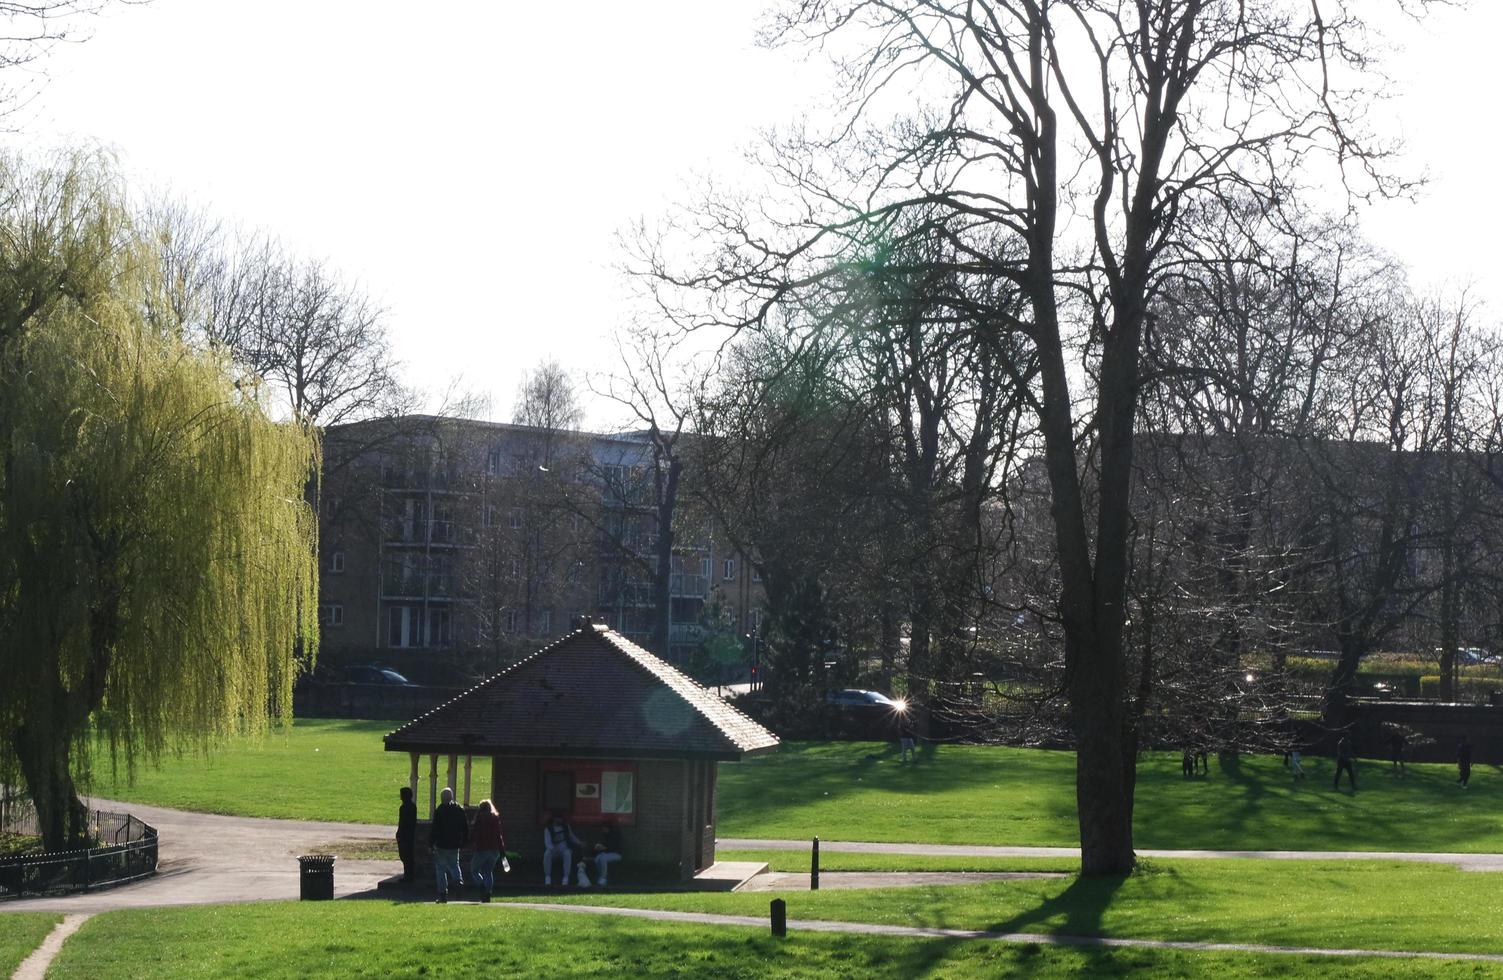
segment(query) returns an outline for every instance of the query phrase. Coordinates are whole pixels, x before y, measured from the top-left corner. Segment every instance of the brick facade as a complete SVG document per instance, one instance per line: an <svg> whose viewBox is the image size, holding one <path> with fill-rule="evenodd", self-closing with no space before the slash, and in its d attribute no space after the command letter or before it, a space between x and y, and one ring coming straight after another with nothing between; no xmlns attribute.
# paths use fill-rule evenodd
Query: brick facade
<svg viewBox="0 0 1503 980"><path fill-rule="evenodd" d="M695 872L715 863L714 798L717 763L694 760L641 760L637 765L636 811L634 824L621 826L625 862L672 872L681 880L692 878ZM509 849L519 852L526 866L520 870L529 877L541 869L543 814L539 773L542 757L495 757L493 763L490 796L502 814ZM706 812L700 805L689 810L695 779L708 780L710 799L708 806L709 823L695 817ZM574 831L588 845L593 843L599 827L578 825Z"/></svg>

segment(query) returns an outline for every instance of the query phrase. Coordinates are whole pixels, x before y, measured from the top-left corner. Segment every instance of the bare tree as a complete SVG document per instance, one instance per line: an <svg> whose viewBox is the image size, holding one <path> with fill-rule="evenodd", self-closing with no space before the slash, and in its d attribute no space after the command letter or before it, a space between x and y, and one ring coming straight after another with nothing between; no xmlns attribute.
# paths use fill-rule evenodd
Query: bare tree
<svg viewBox="0 0 1503 980"><path fill-rule="evenodd" d="M829 134L795 134L770 146L768 170L786 202L707 200L680 226L694 229L706 261L684 270L680 250L647 243L641 258L660 307L686 328L763 324L783 296L905 211L941 209L955 247L994 275L1012 279L1024 300L1024 315L974 313L992 329L1016 333L1036 352L1040 384L1026 394L1038 421L1050 493L1068 688L1077 752L1077 798L1084 873L1125 873L1133 867L1132 818L1138 739L1124 645L1132 520L1130 505L1141 359L1155 297L1187 247L1177 232L1198 206L1233 194L1271 203L1288 195L1303 173L1331 158L1355 194L1401 191L1381 170L1387 150L1356 127L1373 95L1365 23L1347 9L1290 0L1254 5L1224 0L1037 0L1025 3L870 0L807 0L782 7L767 33L770 43L811 45L836 57L844 115Z"/></svg>
<svg viewBox="0 0 1503 980"><path fill-rule="evenodd" d="M384 310L358 285L350 283L327 262L294 258L272 237L229 229L207 214L168 201L149 208L158 255L166 273L167 290L152 316L198 342L226 349L242 369L266 382L289 415L320 428L411 411L414 395L401 384L386 329Z"/></svg>

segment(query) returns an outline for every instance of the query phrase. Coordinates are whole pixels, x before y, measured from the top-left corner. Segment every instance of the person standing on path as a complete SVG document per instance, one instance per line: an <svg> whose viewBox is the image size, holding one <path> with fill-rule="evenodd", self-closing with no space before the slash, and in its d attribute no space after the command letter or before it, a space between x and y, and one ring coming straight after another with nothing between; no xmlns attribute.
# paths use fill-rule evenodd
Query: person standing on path
<svg viewBox="0 0 1503 980"><path fill-rule="evenodd" d="M1407 740L1402 731L1395 729L1391 735L1392 768L1402 775L1406 772L1404 758Z"/></svg>
<svg viewBox="0 0 1503 980"><path fill-rule="evenodd" d="M490 902L494 888L494 869L505 849L500 815L490 799L481 800L474 822L472 837L474 853L472 865L472 876L484 891L482 901Z"/></svg>
<svg viewBox="0 0 1503 980"><path fill-rule="evenodd" d="M403 866L402 882L411 882L414 877L415 850L417 826L417 813L412 791L410 787L401 787L400 795L399 815L395 837L399 856Z"/></svg>
<svg viewBox="0 0 1503 980"><path fill-rule="evenodd" d="M900 762L916 761L916 732L912 720L905 711L899 721L900 757Z"/></svg>
<svg viewBox="0 0 1503 980"><path fill-rule="evenodd" d="M1355 791L1355 780L1354 757L1351 741L1349 735L1343 734L1338 742L1336 750L1336 761L1337 767L1332 789L1339 788L1339 783L1343 770L1349 775L1351 789Z"/></svg>
<svg viewBox="0 0 1503 980"><path fill-rule="evenodd" d="M1473 748L1468 735L1464 734L1459 742L1457 752L1457 760L1459 772L1459 783L1463 789L1467 789L1472 765Z"/></svg>
<svg viewBox="0 0 1503 980"><path fill-rule="evenodd" d="M441 803L434 813L430 829L429 843L433 850L435 872L439 903L447 902L450 882L459 887L463 884L458 858L460 848L464 845L468 835L467 821L463 808L455 802L453 788L445 787L441 793Z"/></svg>

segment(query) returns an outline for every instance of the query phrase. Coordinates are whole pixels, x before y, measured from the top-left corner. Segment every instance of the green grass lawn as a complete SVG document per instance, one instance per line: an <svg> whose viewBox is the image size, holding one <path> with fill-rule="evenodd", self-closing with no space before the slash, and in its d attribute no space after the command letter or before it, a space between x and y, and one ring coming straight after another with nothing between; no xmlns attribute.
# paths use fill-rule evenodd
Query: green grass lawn
<svg viewBox="0 0 1503 980"><path fill-rule="evenodd" d="M60 914L42 913L7 913L0 909L0 977L9 977L20 963L35 949L62 918Z"/></svg>
<svg viewBox="0 0 1503 980"><path fill-rule="evenodd" d="M1076 842L1073 759L1069 753L981 746L926 746L917 764L898 764L893 746L881 743L794 743L772 755L720 767L720 836L945 843L1073 846ZM1394 778L1386 763L1359 762L1360 791L1331 791L1331 760L1307 759L1308 778L1297 784L1289 780L1278 756L1246 756L1226 768L1213 758L1210 776L1185 780L1175 754L1152 753L1140 764L1136 811L1138 846L1146 848L1421 850L1503 852L1503 776L1495 766L1477 766L1470 791L1458 789L1451 765L1411 765L1407 778ZM288 732L235 742L206 760L198 755L166 760L160 770L142 769L133 787L97 775L93 791L102 796L200 811L386 824L394 819L396 790L408 780L406 756L383 752L381 738L396 722L300 721ZM476 799L489 792L489 760L477 759L472 779Z"/></svg>
<svg viewBox="0 0 1503 980"><path fill-rule="evenodd" d="M1213 942L1244 942L1278 945L1491 953L1503 950L1503 874L1464 872L1448 866L1381 862L1300 862L1229 860L1148 861L1143 871L1129 878L1024 880L960 886L717 894L633 894L596 891L559 898L574 903L762 915L773 897L787 899L789 917L938 927Z"/></svg>
<svg viewBox="0 0 1503 980"><path fill-rule="evenodd" d="M574 916L482 906L401 904L367 901L313 905L286 903L112 912L96 916L68 941L47 975L52 978L143 977L248 977L252 978L453 976L761 978L928 977L962 978L1015 975L1046 978L1120 976L1137 973L1159 977L1316 977L1347 978L1503 976L1503 970L1481 964L1143 950L1082 950L977 941L797 933L778 941L761 928L659 924L601 916Z"/></svg>
<svg viewBox="0 0 1503 980"><path fill-rule="evenodd" d="M720 767L720 836L973 844L1074 846L1077 842L1073 758L1070 753L977 746L929 746L915 765L898 764L893 746L880 743L798 743L771 755ZM1296 784L1287 775L1278 756L1245 756L1227 768L1212 758L1210 776L1184 779L1177 754L1149 753L1140 762L1135 811L1137 846L1149 848L1344 850L1503 851L1503 779L1495 766L1478 766L1468 791L1456 787L1454 766L1412 765L1406 778L1394 778L1386 763L1358 762L1359 792L1331 791L1332 761L1307 758L1308 778Z"/></svg>
<svg viewBox="0 0 1503 980"><path fill-rule="evenodd" d="M100 758L91 792L106 798L197 811L251 816L363 823L395 823L399 788L408 784L409 760L404 753L385 753L381 736L399 726L400 722L329 720L302 720L286 731L234 740L207 757L192 754L164 759L161 768L140 767L133 786L123 776L112 780L106 760ZM472 770L472 799L490 796L490 759L476 757ZM426 800L428 773L426 763L420 774L420 793ZM439 758L439 786L447 779L446 760ZM463 760L456 781L462 783Z"/></svg>

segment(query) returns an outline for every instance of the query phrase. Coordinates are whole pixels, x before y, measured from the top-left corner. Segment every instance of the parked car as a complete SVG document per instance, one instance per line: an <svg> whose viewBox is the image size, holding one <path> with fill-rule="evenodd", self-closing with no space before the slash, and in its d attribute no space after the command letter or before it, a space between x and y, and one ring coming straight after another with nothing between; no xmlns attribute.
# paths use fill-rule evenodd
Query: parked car
<svg viewBox="0 0 1503 980"><path fill-rule="evenodd" d="M836 689L825 692L826 714L831 735L859 738L885 739L895 737L898 723L906 708L906 702L893 699L879 692L859 689Z"/></svg>
<svg viewBox="0 0 1503 980"><path fill-rule="evenodd" d="M415 686L405 676L391 669L372 665L357 665L345 668L345 680L350 683L371 684L399 686Z"/></svg>

